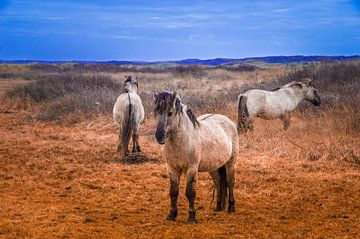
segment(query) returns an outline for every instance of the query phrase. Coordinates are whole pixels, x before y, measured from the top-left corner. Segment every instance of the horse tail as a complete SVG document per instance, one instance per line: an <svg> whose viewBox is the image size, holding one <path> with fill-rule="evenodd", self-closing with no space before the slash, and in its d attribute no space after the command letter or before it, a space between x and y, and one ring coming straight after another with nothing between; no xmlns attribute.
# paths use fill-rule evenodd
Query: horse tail
<svg viewBox="0 0 360 239"><path fill-rule="evenodd" d="M131 134L135 127L135 119L133 111L133 106L131 102L130 95L131 94L127 93L128 95L129 103L126 108L124 118L122 123L121 138L121 143L122 147L125 151L126 152L127 151L129 142L130 142Z"/></svg>
<svg viewBox="0 0 360 239"><path fill-rule="evenodd" d="M227 175L225 165L221 167L218 170L220 177L220 195L221 209L223 210L225 209L225 205L227 197L227 187L228 187L226 179Z"/></svg>
<svg viewBox="0 0 360 239"><path fill-rule="evenodd" d="M247 120L249 116L249 114L247 106L247 96L245 95L241 95L239 96L238 105L238 126L237 128L239 133L243 133L246 132L246 128Z"/></svg>

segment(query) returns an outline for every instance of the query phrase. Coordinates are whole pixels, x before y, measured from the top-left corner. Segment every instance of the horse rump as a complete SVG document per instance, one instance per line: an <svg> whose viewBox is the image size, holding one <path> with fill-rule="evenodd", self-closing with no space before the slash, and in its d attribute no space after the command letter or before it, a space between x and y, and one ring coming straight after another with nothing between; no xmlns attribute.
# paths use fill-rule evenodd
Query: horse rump
<svg viewBox="0 0 360 239"><path fill-rule="evenodd" d="M239 96L238 105L238 123L237 128L239 133L245 133L247 130L247 121L249 117L249 113L247 107L247 96L245 95L241 95Z"/></svg>

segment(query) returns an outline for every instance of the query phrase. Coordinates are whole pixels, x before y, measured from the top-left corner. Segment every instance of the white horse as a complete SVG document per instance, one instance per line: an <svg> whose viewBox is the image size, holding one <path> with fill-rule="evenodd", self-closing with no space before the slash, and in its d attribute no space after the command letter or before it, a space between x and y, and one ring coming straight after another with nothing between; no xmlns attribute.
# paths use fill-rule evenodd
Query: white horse
<svg viewBox="0 0 360 239"><path fill-rule="evenodd" d="M186 193L189 203L189 217L188 222L192 224L196 222L194 202L196 194L195 188L198 172L209 172L214 181L217 194L217 205L215 210L224 210L228 189L229 193L228 206L228 212L235 212L235 202L233 193L235 177L236 163L238 152L238 136L235 124L225 116L217 114L210 114L202 115L197 119L191 110L186 105L182 104L176 93L164 92L154 95L155 101L155 113L157 121L157 125L155 137L159 144L164 144L164 154L168 167L170 179L170 188L171 208L166 220L175 220L178 212L177 205L180 177L183 172L186 176Z"/></svg>
<svg viewBox="0 0 360 239"><path fill-rule="evenodd" d="M271 119L280 118L283 122L283 127L285 131L289 127L291 114L296 108L301 101L306 100L317 106L321 105L321 101L316 89L313 87L311 79L306 78L302 81L298 82L294 81L272 91L269 91L257 89L250 90L238 96L238 131L242 133L246 132L248 129L253 130L253 121L256 116L264 119Z"/></svg>
<svg viewBox="0 0 360 239"><path fill-rule="evenodd" d="M137 93L138 88L138 84L136 80L130 76L125 76L125 79L123 87L122 94L118 97L113 109L113 117L116 123L120 124L120 130L119 137L120 141L118 146L118 150L122 158L128 154L128 146L132 133L133 141L133 145L132 152L141 152L140 146L138 141L139 135L139 128L140 124L144 119L144 110L141 99Z"/></svg>

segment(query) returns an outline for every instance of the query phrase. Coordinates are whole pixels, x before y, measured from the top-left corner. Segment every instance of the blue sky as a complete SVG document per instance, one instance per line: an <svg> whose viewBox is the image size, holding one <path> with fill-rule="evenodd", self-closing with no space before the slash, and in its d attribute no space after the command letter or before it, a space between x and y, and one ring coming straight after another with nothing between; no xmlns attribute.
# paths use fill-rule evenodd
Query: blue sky
<svg viewBox="0 0 360 239"><path fill-rule="evenodd" d="M238 58L254 56L285 55L349 55L360 54L360 1L348 1L342 0L326 1L306 0L302 1L266 0L238 1L232 0L164 1L127 0L123 1L107 0L36 0L0 0L0 59L75 60L174 60L188 58L208 58L225 57Z"/></svg>

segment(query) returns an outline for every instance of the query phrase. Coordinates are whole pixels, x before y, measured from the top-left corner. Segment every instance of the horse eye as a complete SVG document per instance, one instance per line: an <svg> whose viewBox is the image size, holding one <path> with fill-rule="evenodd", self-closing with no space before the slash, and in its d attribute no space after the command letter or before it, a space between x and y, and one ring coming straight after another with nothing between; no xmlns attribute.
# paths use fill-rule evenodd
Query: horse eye
<svg viewBox="0 0 360 239"><path fill-rule="evenodd" d="M167 116L170 117L171 117L173 113L172 112L168 112Z"/></svg>

